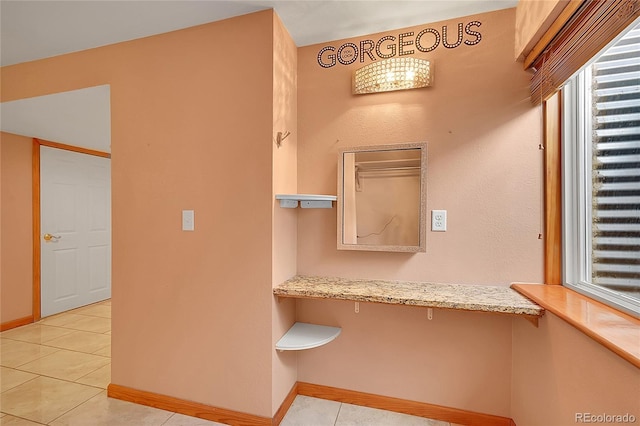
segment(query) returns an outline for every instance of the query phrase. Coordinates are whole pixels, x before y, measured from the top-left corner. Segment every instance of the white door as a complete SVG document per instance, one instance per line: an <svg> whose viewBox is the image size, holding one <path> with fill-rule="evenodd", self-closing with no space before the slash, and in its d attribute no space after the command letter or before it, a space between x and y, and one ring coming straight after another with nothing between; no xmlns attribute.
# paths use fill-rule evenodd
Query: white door
<svg viewBox="0 0 640 426"><path fill-rule="evenodd" d="M111 213L110 160L106 158L41 146L40 170L41 180L41 313L43 317L110 298L111 294Z"/></svg>

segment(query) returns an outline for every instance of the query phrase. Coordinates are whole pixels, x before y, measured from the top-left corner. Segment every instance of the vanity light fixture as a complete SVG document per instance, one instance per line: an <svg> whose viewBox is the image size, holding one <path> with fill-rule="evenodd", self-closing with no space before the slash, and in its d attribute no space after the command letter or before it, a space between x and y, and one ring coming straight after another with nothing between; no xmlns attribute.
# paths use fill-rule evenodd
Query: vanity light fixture
<svg viewBox="0 0 640 426"><path fill-rule="evenodd" d="M409 57L393 58L381 61L373 62L355 71L353 75L353 94L363 94L419 88L431 86L433 81L433 61Z"/></svg>

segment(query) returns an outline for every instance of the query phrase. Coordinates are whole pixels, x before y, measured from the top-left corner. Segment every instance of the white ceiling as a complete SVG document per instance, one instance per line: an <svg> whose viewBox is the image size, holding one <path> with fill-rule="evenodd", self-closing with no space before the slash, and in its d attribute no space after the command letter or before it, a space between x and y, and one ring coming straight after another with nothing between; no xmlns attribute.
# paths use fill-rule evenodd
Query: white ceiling
<svg viewBox="0 0 640 426"><path fill-rule="evenodd" d="M109 84L94 87L0 103L1 130L6 132L53 141L105 152L111 152L110 88Z"/></svg>
<svg viewBox="0 0 640 426"><path fill-rule="evenodd" d="M514 7L518 0L321 0L287 0L265 1L235 0L144 0L128 1L114 0L104 1L82 0L0 0L0 64L4 66L25 62L180 29L274 7L298 47L387 31L490 11ZM110 106L108 85L3 103L0 109L0 126L2 131L110 152Z"/></svg>
<svg viewBox="0 0 640 426"><path fill-rule="evenodd" d="M180 29L274 7L298 47L302 46L396 29L489 11L514 7L518 0L321 0L296 1L292 0L259 1L243 0L138 0L134 1L30 0L0 0L0 63L4 66L86 49Z"/></svg>

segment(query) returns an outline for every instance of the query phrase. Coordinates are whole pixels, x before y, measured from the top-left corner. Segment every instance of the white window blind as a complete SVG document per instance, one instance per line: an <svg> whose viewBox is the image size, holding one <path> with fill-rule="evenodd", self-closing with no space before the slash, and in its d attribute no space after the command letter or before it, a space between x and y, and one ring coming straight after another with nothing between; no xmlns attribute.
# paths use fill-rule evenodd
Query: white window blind
<svg viewBox="0 0 640 426"><path fill-rule="evenodd" d="M607 50L590 68L591 79L585 78L586 84L592 83L586 90L591 92L592 159L592 192L591 283L640 299L640 25L638 25Z"/></svg>

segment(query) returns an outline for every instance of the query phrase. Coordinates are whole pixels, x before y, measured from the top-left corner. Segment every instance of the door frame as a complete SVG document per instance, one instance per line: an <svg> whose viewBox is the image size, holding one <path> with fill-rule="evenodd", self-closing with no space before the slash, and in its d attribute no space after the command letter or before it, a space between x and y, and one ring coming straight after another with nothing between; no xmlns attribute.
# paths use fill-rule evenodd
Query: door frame
<svg viewBox="0 0 640 426"><path fill-rule="evenodd" d="M32 149L32 195L33 261L32 307L33 317L33 322L39 321L41 317L41 226L40 222L41 218L40 208L41 206L40 163L40 147L43 146L90 155L111 159L111 154L106 152L79 147L51 141L35 138L33 138Z"/></svg>

